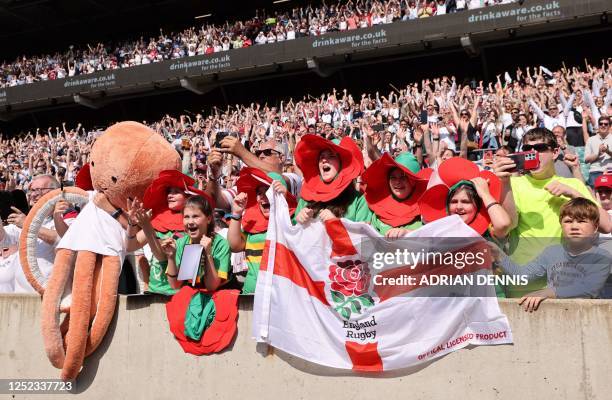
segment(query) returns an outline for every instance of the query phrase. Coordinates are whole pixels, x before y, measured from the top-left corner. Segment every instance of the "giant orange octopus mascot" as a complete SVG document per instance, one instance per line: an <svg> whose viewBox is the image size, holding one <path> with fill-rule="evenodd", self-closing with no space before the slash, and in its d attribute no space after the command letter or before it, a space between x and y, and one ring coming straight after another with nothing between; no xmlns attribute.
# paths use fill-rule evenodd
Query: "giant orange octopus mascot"
<svg viewBox="0 0 612 400"><path fill-rule="evenodd" d="M122 122L112 126L98 138L92 148L89 166L81 171L77 180L77 185L90 191L77 188L57 189L47 194L38 201L25 220L20 243L20 256L25 275L34 288L43 296L41 325L44 344L49 359L56 368L62 369L61 378L67 380L76 378L83 364L84 358L93 352L101 342L112 319L116 305L119 275L127 247L127 200L143 197L145 190L162 170L178 169L180 165L179 155L161 136L142 124L134 122ZM58 245L53 270L47 281L36 265L35 241L42 222L52 213L55 204L60 198L83 208ZM62 312L66 314L61 324L60 319Z"/></svg>

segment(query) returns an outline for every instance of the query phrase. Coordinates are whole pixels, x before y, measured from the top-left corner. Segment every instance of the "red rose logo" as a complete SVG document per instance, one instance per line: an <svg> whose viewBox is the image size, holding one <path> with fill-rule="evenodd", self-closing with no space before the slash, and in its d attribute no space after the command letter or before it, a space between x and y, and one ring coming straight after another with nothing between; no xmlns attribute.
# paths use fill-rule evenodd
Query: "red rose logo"
<svg viewBox="0 0 612 400"><path fill-rule="evenodd" d="M334 291L339 292L346 296L350 296L354 295L359 296L367 292L370 282L371 277L368 266L359 260L351 261L338 262L338 265L331 265L330 268L329 278L331 282L331 290Z"/></svg>

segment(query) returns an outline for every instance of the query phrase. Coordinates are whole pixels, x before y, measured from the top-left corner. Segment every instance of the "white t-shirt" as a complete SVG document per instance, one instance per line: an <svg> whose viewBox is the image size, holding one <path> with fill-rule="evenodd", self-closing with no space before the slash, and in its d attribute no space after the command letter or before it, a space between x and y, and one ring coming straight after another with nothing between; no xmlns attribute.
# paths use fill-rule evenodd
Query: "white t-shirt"
<svg viewBox="0 0 612 400"><path fill-rule="evenodd" d="M440 141L444 141L447 145L447 148L456 151L456 144L454 139L454 135L452 135L446 127L442 127L439 129L439 133Z"/></svg>
<svg viewBox="0 0 612 400"><path fill-rule="evenodd" d="M15 286L15 272L19 265L19 254L17 250L15 252L5 257L0 258L0 293L13 293Z"/></svg>
<svg viewBox="0 0 612 400"><path fill-rule="evenodd" d="M483 7L482 1L480 0L470 0L468 4L468 8L472 10L473 9L475 9Z"/></svg>
<svg viewBox="0 0 612 400"><path fill-rule="evenodd" d="M599 157L593 162L589 164L589 172L607 172L608 167L612 165L612 158L607 153L603 152L599 153L599 148L602 143L608 146L608 148L612 148L612 135L608 134L604 139L598 133L596 135L589 137L586 143L585 150L585 157L599 154Z"/></svg>
<svg viewBox="0 0 612 400"><path fill-rule="evenodd" d="M516 138L520 144L525 133L526 133L534 127L527 125L524 127L519 126L517 127L512 132L512 136ZM519 146L522 147L522 145Z"/></svg>
<svg viewBox="0 0 612 400"><path fill-rule="evenodd" d="M36 253L38 266L43 276L48 277L52 271L55 255L55 246L49 244L38 238L35 251ZM31 286L25 277L19 259L19 255L13 261L14 265L15 281L14 293L36 293L35 289ZM0 242L0 246L8 247L15 245L19 246L19 238L22 230L14 225L8 225L4 227L6 234L5 238ZM48 218L42 225L43 228L54 230L55 228L52 218Z"/></svg>
<svg viewBox="0 0 612 400"><path fill-rule="evenodd" d="M66 233L59 243L57 248L64 248L77 251L82 250L90 251L97 254L113 256L119 256L122 265L126 254L127 244L127 235L121 224L108 213L95 205L93 200L96 192L94 191L89 192L89 201L71 225Z"/></svg>
<svg viewBox="0 0 612 400"><path fill-rule="evenodd" d="M513 119L511 114L509 113L503 113L501 116L501 118L503 126L504 129L509 126L513 124Z"/></svg>

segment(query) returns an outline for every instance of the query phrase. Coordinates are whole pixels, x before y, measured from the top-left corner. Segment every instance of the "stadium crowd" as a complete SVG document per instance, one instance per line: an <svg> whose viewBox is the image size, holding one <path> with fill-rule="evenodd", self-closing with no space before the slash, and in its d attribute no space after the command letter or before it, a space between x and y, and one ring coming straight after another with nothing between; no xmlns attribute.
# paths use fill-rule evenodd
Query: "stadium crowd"
<svg viewBox="0 0 612 400"><path fill-rule="evenodd" d="M187 113L176 117L166 115L156 122L144 122L174 145L183 158L183 172L194 179L165 187L170 202L208 212L205 206L187 202L184 190L188 183L206 199L215 200L216 229L226 237L232 253L230 271L245 275L243 293L253 293L267 225L255 219L249 231L241 219L249 214L249 207L261 207L261 217L266 218L269 205L257 185L246 185L243 171L259 171L274 189L296 202L294 223L341 217L369 223L384 235L395 238L447 214L459 214L468 225L512 254L512 262L500 258L500 267L514 272L514 263L538 262L524 252L538 239L558 240L599 233L604 238L612 231L611 213L612 175L608 175L612 154L609 129L612 112L612 59L597 64L551 71L545 67L528 67L500 75L492 82L459 82L452 76L427 79L398 89L391 85L388 93L352 94L345 90L283 101L277 106L255 104L230 106L207 115ZM2 190L25 190L31 204L43 194L62 185L72 185L79 170L86 165L91 146L102 131L92 131L81 125L69 129L65 123L44 131L29 132L0 138L0 171ZM575 290L553 290L555 279L541 280L548 273L529 264L535 280L527 287L499 287L498 296L526 297L526 308L533 310L545 297L609 297L610 260L591 248L578 246L575 252L592 257L594 265L606 260L595 276L582 277L588 283ZM177 287L174 258L177 248L172 235L129 233L139 243L131 245L134 250L148 243L158 251L139 256L141 279L150 291L171 295ZM433 171L443 169L446 163L461 174L472 169L479 175L461 177L441 192L429 191L426 183ZM2 212L6 232L11 225L21 228L28 205ZM10 243L4 233L2 263L19 264L16 243ZM507 156L519 152L538 155L539 164L529 168L526 155L522 171L516 171L518 159ZM147 214L139 211L144 205L134 203L129 215L143 228L150 225ZM59 233L67 228L61 217L69 211L69 204L57 207L55 218L50 223ZM220 270L214 281L206 281L207 287L216 288L231 277ZM577 254L564 252L566 259L546 261L571 264ZM14 282L0 282L0 291L16 291ZM343 186L322 196L325 191L343 182ZM363 157L363 166L353 165Z"/></svg>
<svg viewBox="0 0 612 400"><path fill-rule="evenodd" d="M6 60L0 64L0 88L58 79L96 72L159 62L164 60L181 58L294 39L301 37L323 35L329 32L365 28L376 25L428 17L499 4L511 3L517 0L386 0L380 1L362 0L344 2L339 1L328 5L323 1L321 5L296 8L283 12L259 12L250 20L227 22L222 25L205 24L188 28L178 32L165 33L161 28L158 36L147 39L143 36L136 40L127 40L121 43L99 43L80 48L70 47L68 51L36 56L24 55L11 62Z"/></svg>

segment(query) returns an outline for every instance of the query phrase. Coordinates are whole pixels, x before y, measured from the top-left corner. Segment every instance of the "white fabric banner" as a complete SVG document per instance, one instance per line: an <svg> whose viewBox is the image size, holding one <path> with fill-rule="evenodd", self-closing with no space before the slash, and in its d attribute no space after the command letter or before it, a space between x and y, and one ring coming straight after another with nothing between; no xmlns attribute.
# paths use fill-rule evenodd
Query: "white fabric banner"
<svg viewBox="0 0 612 400"><path fill-rule="evenodd" d="M284 198L269 191L270 205L270 220L266 247L262 259L255 297L253 335L255 339L311 362L331 367L364 371L382 371L408 367L425 362L469 345L484 345L512 343L512 336L508 320L501 312L491 286L477 289L489 292L473 297L443 297L425 296L435 292L431 287L417 287L407 293L384 293L371 282L374 275L389 272L388 268L377 269L363 261L368 257L359 253L366 241L380 241L380 236L370 225L343 220L334 220L325 224L317 220L305 226L291 224L287 204ZM468 241L481 241L478 234L462 222L457 215L428 224L408 236L422 238L461 237ZM461 270L453 267L458 276L483 274L482 270ZM393 242L384 251L393 251Z"/></svg>

